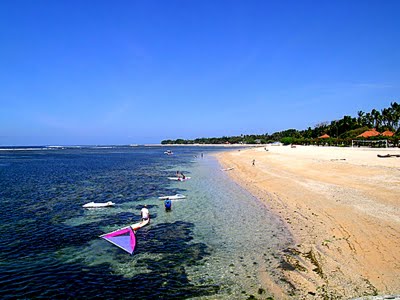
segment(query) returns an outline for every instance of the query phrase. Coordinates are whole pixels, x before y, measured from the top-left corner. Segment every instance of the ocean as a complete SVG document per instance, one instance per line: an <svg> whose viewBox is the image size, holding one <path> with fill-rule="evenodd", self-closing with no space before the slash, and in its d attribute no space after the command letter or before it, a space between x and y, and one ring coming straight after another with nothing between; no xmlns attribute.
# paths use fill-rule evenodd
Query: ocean
<svg viewBox="0 0 400 300"><path fill-rule="evenodd" d="M126 147L17 148L0 151L0 299L235 299L267 299L270 294L261 277L266 273L279 282L279 253L291 243L290 237L282 222L259 201L229 178L212 154L227 149L216 147L171 147L174 155L164 155L165 147L136 146ZM137 244L134 254L130 255L99 237L100 235L140 221L140 210L144 204L150 209L151 223L137 231ZM188 198L174 201L170 212L165 211L163 202L157 197L182 193ZM83 209L82 204L93 202L116 202L115 207L92 209ZM191 177L189 181L179 182L169 180L178 170Z"/></svg>

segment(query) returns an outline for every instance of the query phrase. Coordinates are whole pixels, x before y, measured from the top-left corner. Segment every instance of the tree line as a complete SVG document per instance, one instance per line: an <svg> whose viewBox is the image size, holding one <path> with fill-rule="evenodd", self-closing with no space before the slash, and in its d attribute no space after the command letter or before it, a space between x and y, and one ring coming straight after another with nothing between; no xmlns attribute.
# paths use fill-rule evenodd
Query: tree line
<svg viewBox="0 0 400 300"><path fill-rule="evenodd" d="M380 110L372 109L370 112L358 111L356 117L346 115L342 119L329 122L323 122L318 124L313 128L309 127L304 130L289 129L271 134L255 134L235 136L229 136L206 138L166 140L162 140L161 144L183 144L187 145L194 144L264 144L276 142L280 142L284 144L296 144L309 145L314 144L318 145L323 144L349 146L352 140L365 131L375 128L379 132L390 131L396 134L392 137L373 137L369 139L387 139L397 147L399 143L400 129L400 105L396 102L391 102L389 107ZM328 134L330 138L324 139L318 138L324 134Z"/></svg>

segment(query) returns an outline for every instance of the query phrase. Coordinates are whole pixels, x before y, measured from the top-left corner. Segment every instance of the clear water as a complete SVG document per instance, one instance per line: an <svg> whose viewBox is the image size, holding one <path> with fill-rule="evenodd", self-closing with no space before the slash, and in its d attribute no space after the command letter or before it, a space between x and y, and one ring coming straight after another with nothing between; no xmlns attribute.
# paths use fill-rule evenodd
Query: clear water
<svg viewBox="0 0 400 300"><path fill-rule="evenodd" d="M290 239L281 222L275 217L256 199L228 178L211 154L222 149L214 148L184 147L173 148L174 156L164 156L165 147L116 147L45 150L38 149L11 151L0 151L0 202L2 206L0 229L0 295L1 299L42 298L172 299L247 299L252 295L260 299L269 295L260 279L260 272L266 272L274 276L278 264L276 253L290 244ZM141 206L148 205L151 215L151 224L137 231L137 249L132 256L98 237L102 234L139 221ZM166 213L163 203L157 196L177 194L185 194L187 199L172 201L172 211ZM99 202L114 201L117 207L86 210L81 205L92 201ZM168 181L167 176L173 176L178 169L193 178L185 182Z"/></svg>

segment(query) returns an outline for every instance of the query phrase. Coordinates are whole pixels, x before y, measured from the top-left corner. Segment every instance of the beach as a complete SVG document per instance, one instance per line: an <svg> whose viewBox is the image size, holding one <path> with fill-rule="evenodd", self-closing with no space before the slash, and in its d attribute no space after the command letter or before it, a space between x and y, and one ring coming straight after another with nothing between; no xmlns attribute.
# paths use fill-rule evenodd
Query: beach
<svg viewBox="0 0 400 300"><path fill-rule="evenodd" d="M297 146L267 146L248 149L236 149L216 154L217 158L230 177L249 191L285 222L294 239L293 246L283 250L281 254L281 263L275 266L282 271L283 277L279 282L270 279L264 270L260 269L260 275L265 278L265 285L275 292L275 299L348 299L371 295L396 295L400 294L400 157L381 158L376 155L400 154L400 149L385 149Z"/></svg>

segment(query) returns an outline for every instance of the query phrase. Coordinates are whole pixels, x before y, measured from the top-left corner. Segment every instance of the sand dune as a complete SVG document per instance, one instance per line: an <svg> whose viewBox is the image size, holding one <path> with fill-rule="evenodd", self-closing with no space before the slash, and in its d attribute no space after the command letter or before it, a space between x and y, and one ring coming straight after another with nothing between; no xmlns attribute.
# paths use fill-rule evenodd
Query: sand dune
<svg viewBox="0 0 400 300"><path fill-rule="evenodd" d="M298 146L294 148L287 146L271 146L219 153L217 157L224 168L233 168L228 174L262 201L285 221L296 241L293 247L282 252L282 263L285 280L277 284L285 290L284 295L277 295L277 298L286 297L295 299L338 298L348 299L367 295L400 293L400 157L380 158L376 154L400 154L400 149L377 149ZM255 166L251 165L254 158Z"/></svg>

